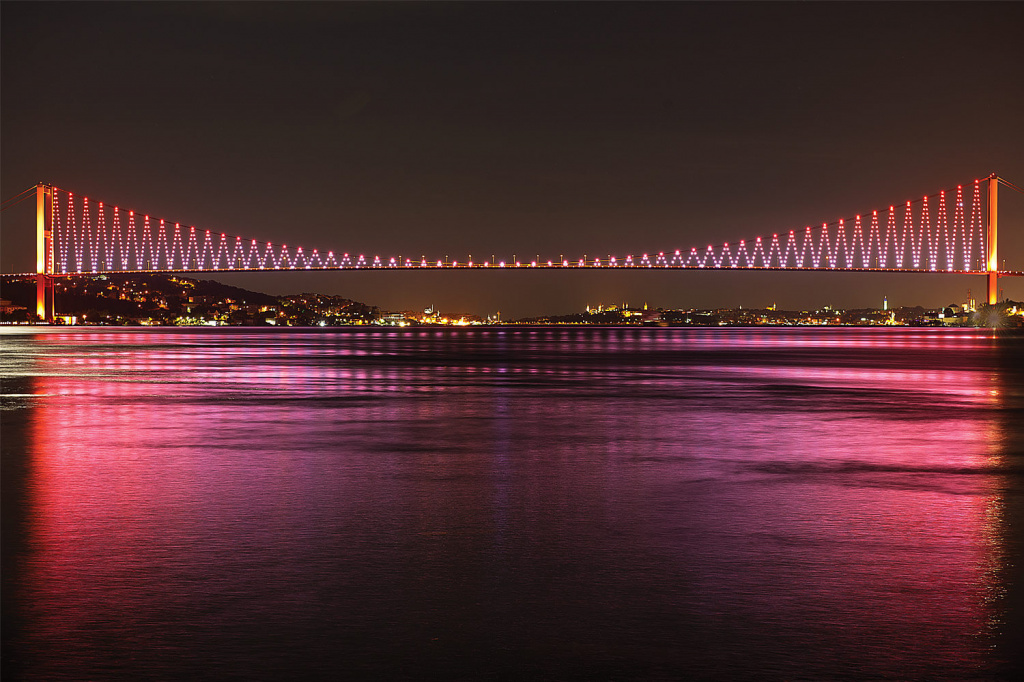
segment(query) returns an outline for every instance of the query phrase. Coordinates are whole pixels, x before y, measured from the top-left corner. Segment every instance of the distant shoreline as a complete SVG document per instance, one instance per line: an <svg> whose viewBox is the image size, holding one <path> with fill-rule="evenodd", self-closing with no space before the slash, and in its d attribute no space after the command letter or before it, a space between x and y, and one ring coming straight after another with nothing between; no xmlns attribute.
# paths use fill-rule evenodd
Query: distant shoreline
<svg viewBox="0 0 1024 682"><path fill-rule="evenodd" d="M86 275L76 279L56 282L54 318L62 320L65 326L150 327L336 328L349 326L421 329L452 326L549 327L681 327L754 328L910 326L915 327L1024 327L1024 304L1007 300L993 307L970 300L929 310L920 306L842 309L825 306L815 310L783 310L774 305L764 308L652 308L627 304L589 307L582 312L503 319L500 313L485 316L441 311L432 306L424 310L388 310L340 296L312 293L277 296L226 285L214 280L198 280L169 273ZM0 324L42 324L36 313L36 276L6 275L0 277Z"/></svg>

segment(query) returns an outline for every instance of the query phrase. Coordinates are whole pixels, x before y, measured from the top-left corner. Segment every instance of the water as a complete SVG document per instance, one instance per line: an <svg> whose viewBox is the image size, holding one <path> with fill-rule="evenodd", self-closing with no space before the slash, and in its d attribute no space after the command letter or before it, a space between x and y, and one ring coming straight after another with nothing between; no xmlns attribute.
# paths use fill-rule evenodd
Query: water
<svg viewBox="0 0 1024 682"><path fill-rule="evenodd" d="M979 330L536 328L351 330L75 330L3 334L3 663L5 679L53 680L218 679L1015 679L1024 623L1024 339Z"/></svg>

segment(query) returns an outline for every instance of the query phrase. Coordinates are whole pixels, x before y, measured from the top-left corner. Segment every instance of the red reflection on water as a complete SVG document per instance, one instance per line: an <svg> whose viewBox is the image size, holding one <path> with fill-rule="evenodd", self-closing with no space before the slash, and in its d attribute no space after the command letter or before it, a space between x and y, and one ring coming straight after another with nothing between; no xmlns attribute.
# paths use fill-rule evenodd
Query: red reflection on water
<svg viewBox="0 0 1024 682"><path fill-rule="evenodd" d="M628 576L600 584L632 595L630 583L649 570L662 608L716 631L738 629L764 648L776 637L789 640L783 651L810 671L823 654L861 666L868 674L918 676L948 669L984 669L986 639L998 615L990 596L999 590L1001 510L997 476L999 427L982 408L1000 400L992 373L973 367L812 366L762 363L755 355L736 363L633 360L636 353L682 346L692 350L845 348L984 350L992 339L982 334L855 334L847 341L833 334L701 332L520 330L482 333L474 349L507 351L478 360L365 364L366 359L427 355L462 337L363 334L255 335L91 333L49 334L40 345L37 405L31 433L32 553L25 590L32 607L31 641L63 647L70 658L98 670L134 646L166 665L163 651L196 645L204 599L266 597L260 579L291 591L296 618L306 618L317 589L301 581L332 581L342 568L321 565L324 545L353 546L398 563L454 562L496 546L521 570L532 570L516 553L561 546L583 525L595 524L590 541L558 561L587 561L593 576ZM251 619L263 606L234 606ZM560 354L556 362L529 359L543 352ZM452 536L451 545L428 544L426 538Z"/></svg>

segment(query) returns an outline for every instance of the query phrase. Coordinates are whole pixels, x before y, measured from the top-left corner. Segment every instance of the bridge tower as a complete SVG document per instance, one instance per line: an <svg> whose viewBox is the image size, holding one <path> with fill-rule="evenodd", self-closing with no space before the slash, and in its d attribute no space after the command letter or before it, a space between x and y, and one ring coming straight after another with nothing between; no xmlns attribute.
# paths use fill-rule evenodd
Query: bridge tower
<svg viewBox="0 0 1024 682"><path fill-rule="evenodd" d="M987 241L987 259L986 263L988 303L992 305L998 303L998 278L997 229L998 207L998 189L999 179L997 175L993 173L988 178L988 190L989 195Z"/></svg>
<svg viewBox="0 0 1024 682"><path fill-rule="evenodd" d="M54 317L53 282L52 274L54 270L53 236L52 229L52 213L47 210L47 198L52 197L53 188L40 182L36 187L36 198L37 214L36 218L37 246L37 315L49 323L53 322Z"/></svg>

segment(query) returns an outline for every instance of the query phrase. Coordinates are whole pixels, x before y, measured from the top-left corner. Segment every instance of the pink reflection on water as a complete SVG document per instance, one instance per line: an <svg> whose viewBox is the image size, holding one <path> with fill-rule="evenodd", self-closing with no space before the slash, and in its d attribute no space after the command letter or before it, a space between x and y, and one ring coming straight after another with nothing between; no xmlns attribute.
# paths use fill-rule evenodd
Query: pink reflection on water
<svg viewBox="0 0 1024 682"><path fill-rule="evenodd" d="M144 648L180 647L183 635L165 630L225 590L251 594L255 580L293 588L294 609L316 596L295 566L278 566L282 541L290 562L317 566L325 542L377 553L385 539L399 562L437 561L449 555L429 538L452 536L459 551L473 555L490 542L508 553L535 551L518 536L549 547L593 528L595 537L581 547L595 576L623 575L619 589L651 572L662 607L714 632L740 630L761 647L773 636L794 641L804 670L814 670L813 656L847 657L869 674L915 677L946 669L983 667L986 637L994 626L1002 523L998 480L1000 427L983 408L1001 399L992 373L971 367L817 366L761 363L757 356L683 364L659 358L628 364L634 353L681 346L701 350L846 348L981 351L992 343L984 333L855 334L846 345L835 335L703 331L676 334L644 329L577 334L545 330L492 331L479 337L485 351L506 343L516 351L479 360L364 362L443 349L445 337L360 334L279 337L174 333L50 334L41 345L31 445L33 554L28 583L37 641L62 642L78 657L111 646L100 639L136 631ZM530 361L558 344L559 361Z"/></svg>

